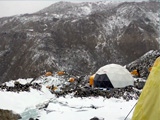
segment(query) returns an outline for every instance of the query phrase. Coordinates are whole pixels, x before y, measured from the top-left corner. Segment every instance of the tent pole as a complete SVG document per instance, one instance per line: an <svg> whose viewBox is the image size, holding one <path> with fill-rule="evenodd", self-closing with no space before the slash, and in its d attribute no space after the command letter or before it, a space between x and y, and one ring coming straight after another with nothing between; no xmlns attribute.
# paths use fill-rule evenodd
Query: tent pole
<svg viewBox="0 0 160 120"><path fill-rule="evenodd" d="M137 102L135 104L127 115L124 120L126 120L129 115L134 108L136 106Z"/></svg>

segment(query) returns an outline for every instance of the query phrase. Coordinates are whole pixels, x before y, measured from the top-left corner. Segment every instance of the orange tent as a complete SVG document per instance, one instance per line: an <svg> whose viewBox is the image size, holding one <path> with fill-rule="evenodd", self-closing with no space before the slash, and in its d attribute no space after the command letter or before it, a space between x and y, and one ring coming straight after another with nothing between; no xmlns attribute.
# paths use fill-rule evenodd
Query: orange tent
<svg viewBox="0 0 160 120"><path fill-rule="evenodd" d="M56 73L59 75L60 76L65 74L65 71L60 71Z"/></svg>
<svg viewBox="0 0 160 120"><path fill-rule="evenodd" d="M50 72L46 72L45 74L46 78L48 76L52 76L52 73Z"/></svg>

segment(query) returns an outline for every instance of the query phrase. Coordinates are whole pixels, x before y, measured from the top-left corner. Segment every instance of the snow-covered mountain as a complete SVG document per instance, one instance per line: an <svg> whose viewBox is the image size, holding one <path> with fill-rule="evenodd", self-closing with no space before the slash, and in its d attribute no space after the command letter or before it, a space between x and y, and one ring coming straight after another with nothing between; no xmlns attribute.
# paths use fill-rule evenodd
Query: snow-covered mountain
<svg viewBox="0 0 160 120"><path fill-rule="evenodd" d="M86 74L93 73L100 67L109 63L118 63L124 65L131 62L150 50L154 50L159 49L158 32L159 23L158 14L158 2L126 2L122 3L106 2L90 2L80 3L60 2L52 5L34 14L24 14L24 15L1 18L0 19L0 82L9 81L7 80L22 78L37 77L45 71L53 71L64 70L72 74Z"/></svg>

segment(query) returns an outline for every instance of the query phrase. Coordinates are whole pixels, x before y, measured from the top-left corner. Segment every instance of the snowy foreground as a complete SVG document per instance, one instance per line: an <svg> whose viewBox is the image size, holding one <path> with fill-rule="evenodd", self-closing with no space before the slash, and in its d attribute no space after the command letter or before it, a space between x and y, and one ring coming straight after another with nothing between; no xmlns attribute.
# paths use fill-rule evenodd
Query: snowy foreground
<svg viewBox="0 0 160 120"><path fill-rule="evenodd" d="M27 120L32 117L33 118L37 118L40 120L52 120L50 119L59 120L89 120L94 117L97 117L102 120L124 120L127 115L133 107L137 101L138 100L132 100L128 101L121 99L111 98L109 99L101 97L92 97L80 98L76 98L71 94L64 97L60 97L58 98L47 89L45 84L43 84L42 87L41 91L34 89L30 89L30 92L12 92L0 91L0 108L3 109L8 109L20 114L23 118L20 120ZM132 111L126 120L130 120L132 116L133 112L134 111ZM21 83L28 81L29 80L26 80L20 79ZM12 84L11 82L7 84Z"/></svg>

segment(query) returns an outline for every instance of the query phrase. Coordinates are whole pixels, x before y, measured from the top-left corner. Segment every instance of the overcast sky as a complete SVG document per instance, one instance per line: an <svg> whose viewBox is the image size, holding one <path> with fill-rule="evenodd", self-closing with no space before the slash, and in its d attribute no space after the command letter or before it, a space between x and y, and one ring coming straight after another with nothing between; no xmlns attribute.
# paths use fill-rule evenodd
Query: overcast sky
<svg viewBox="0 0 160 120"><path fill-rule="evenodd" d="M36 12L56 2L61 1L65 1L78 2L87 1L85 2L90 1L108 1L106 0L31 0L33 1L29 0L17 0L19 1L15 0L0 0L0 17L2 17L16 15L28 13L31 13ZM128 1L141 1L139 0L125 0ZM119 1L117 0L111 0L114 1Z"/></svg>

